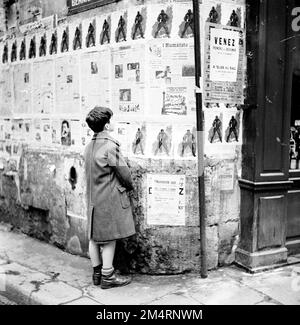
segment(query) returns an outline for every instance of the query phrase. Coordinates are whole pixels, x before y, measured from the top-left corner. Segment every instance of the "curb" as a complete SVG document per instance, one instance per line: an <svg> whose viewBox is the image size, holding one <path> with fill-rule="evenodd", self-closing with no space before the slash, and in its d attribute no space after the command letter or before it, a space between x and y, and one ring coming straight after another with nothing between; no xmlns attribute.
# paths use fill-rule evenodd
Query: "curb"
<svg viewBox="0 0 300 325"><path fill-rule="evenodd" d="M24 305L48 305L75 304L77 300L82 300L83 298L86 303L88 298L89 297L83 297L83 292L79 289L73 287L61 281L56 280L45 274L38 272L14 262L12 263L6 260L0 259L0 295L17 304Z"/></svg>

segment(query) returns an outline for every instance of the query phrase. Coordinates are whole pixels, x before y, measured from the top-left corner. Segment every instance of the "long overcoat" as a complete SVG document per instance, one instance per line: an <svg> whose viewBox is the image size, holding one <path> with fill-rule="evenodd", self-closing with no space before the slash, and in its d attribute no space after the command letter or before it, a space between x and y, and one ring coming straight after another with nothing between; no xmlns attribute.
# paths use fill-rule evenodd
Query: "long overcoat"
<svg viewBox="0 0 300 325"><path fill-rule="evenodd" d="M120 151L120 146L118 142L110 136L108 132L104 131L94 135L92 141L87 145L84 156L85 162L87 202L89 239L91 239L98 243L120 239L129 237L135 234L135 228L128 191L133 190L133 185L129 168Z"/></svg>

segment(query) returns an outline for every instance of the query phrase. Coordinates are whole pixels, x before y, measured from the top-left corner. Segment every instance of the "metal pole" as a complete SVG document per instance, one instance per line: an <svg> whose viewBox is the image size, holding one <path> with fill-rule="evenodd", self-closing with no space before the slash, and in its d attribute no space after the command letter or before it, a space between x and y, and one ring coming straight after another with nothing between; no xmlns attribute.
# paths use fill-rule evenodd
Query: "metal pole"
<svg viewBox="0 0 300 325"><path fill-rule="evenodd" d="M206 246L206 224L205 201L205 192L204 169L204 137L203 133L204 129L204 119L202 107L202 91L200 91L201 65L201 55L200 32L199 5L199 0L193 0L194 33L194 42L195 64L195 72L196 94L196 108L197 130L198 173L198 189L199 193L198 197L199 209L200 233L200 241L201 245L200 250L201 274L201 278L207 278L207 269Z"/></svg>

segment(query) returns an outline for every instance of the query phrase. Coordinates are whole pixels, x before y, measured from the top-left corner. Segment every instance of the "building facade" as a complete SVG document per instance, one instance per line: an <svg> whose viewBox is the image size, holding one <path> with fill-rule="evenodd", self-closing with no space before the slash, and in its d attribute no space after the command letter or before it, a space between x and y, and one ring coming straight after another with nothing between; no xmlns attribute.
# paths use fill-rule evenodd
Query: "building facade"
<svg viewBox="0 0 300 325"><path fill-rule="evenodd" d="M121 242L116 262L122 268L144 273L174 273L198 271L200 267L200 243L197 166L194 38L192 1L187 0L57 1L2 1L0 8L1 21L0 30L0 142L0 220L9 222L27 234L53 244L74 254L87 255L87 233L83 150L91 135L85 123L85 114L96 105L112 107L117 125L115 134L130 165L136 189L131 196L137 231L136 237ZM205 167L205 199L208 268L212 269L235 261L251 270L286 262L288 251L297 252L299 229L298 153L297 72L297 45L292 33L298 33L298 3L290 1L203 0L200 6L200 24L203 107L205 123L204 139Z"/></svg>

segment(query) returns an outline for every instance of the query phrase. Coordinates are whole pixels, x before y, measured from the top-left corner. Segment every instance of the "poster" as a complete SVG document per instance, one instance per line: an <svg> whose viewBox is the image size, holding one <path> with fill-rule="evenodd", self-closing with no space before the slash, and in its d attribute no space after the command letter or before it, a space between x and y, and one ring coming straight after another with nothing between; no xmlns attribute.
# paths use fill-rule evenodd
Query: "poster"
<svg viewBox="0 0 300 325"><path fill-rule="evenodd" d="M147 136L148 134L146 124L145 122L137 123L139 122L135 123L132 123L131 126L129 135L130 143L130 156L141 157L145 157L146 152Z"/></svg>
<svg viewBox="0 0 300 325"><path fill-rule="evenodd" d="M50 119L42 119L41 122L41 142L45 145L51 145L52 141L51 124L51 123Z"/></svg>
<svg viewBox="0 0 300 325"><path fill-rule="evenodd" d="M237 82L237 72L239 61L240 36L238 31L227 30L225 29L211 28L210 33L210 80L214 82L219 82L217 81L226 82Z"/></svg>
<svg viewBox="0 0 300 325"><path fill-rule="evenodd" d="M61 145L62 145L66 147L70 147L72 143L71 141L72 137L71 122L70 120L65 119L61 121L61 133L60 131Z"/></svg>
<svg viewBox="0 0 300 325"><path fill-rule="evenodd" d="M61 143L61 121L58 119L53 119L51 122L51 134L52 144L55 145L60 145Z"/></svg>
<svg viewBox="0 0 300 325"><path fill-rule="evenodd" d="M70 127L72 131L71 138L71 146L76 147L80 147L82 146L82 142L81 125L81 121L79 120L71 120L71 125Z"/></svg>
<svg viewBox="0 0 300 325"><path fill-rule="evenodd" d="M11 73L9 69L2 69L0 72L0 99L1 97L0 106L0 116L3 117L11 116L12 114L12 99L13 101L12 92L12 82L11 77L12 77Z"/></svg>
<svg viewBox="0 0 300 325"><path fill-rule="evenodd" d="M194 47L193 42L188 40L175 42L160 40L153 40L147 44L147 59L148 73L149 95L147 102L151 103L147 109L147 114L156 115L179 115L186 116L195 109L195 102L194 85L195 81L194 54Z"/></svg>
<svg viewBox="0 0 300 325"><path fill-rule="evenodd" d="M34 62L33 67L33 113L36 114L50 114L53 112L54 90L54 64L52 60L45 60L47 61Z"/></svg>
<svg viewBox="0 0 300 325"><path fill-rule="evenodd" d="M130 122L132 123L124 122L117 122L115 130L112 135L120 143L120 147L123 155L127 157L145 157L146 151L146 141L147 137L146 122Z"/></svg>
<svg viewBox="0 0 300 325"><path fill-rule="evenodd" d="M42 120L39 118L34 118L33 121L33 126L32 124L33 129L32 138L33 143L37 144L41 144L42 142Z"/></svg>
<svg viewBox="0 0 300 325"><path fill-rule="evenodd" d="M11 140L12 138L12 121L8 119L5 119L3 123L4 123L4 137L5 141Z"/></svg>
<svg viewBox="0 0 300 325"><path fill-rule="evenodd" d="M130 35L128 35L129 26L128 25L128 13L127 9L122 11L117 11L112 13L111 16L111 42L109 43L121 43L125 42L129 39Z"/></svg>
<svg viewBox="0 0 300 325"><path fill-rule="evenodd" d="M118 115L139 114L144 113L144 104L145 100L144 96L145 92L145 46L140 44L132 46L127 46L115 48L112 53L112 63L112 108L114 109L118 109Z"/></svg>
<svg viewBox="0 0 300 325"><path fill-rule="evenodd" d="M121 151L124 156L127 157L129 156L130 146L129 134L131 126L132 125L128 122L117 122L115 126L115 129L113 133L112 134L113 138L114 138L119 142Z"/></svg>
<svg viewBox="0 0 300 325"><path fill-rule="evenodd" d="M31 89L32 82L31 65L26 63L27 64L21 64L15 65L13 70L13 74L14 100L15 98L14 107L14 112L15 116L18 115L28 114L31 113Z"/></svg>
<svg viewBox="0 0 300 325"><path fill-rule="evenodd" d="M185 225L185 175L161 175L147 174L147 225L160 225L181 226Z"/></svg>
<svg viewBox="0 0 300 325"><path fill-rule="evenodd" d="M96 106L100 106L109 107L110 105L110 50L104 50L99 52L90 52L86 53L81 56L81 97L82 109L85 115L92 109Z"/></svg>
<svg viewBox="0 0 300 325"><path fill-rule="evenodd" d="M244 68L244 42L244 30L240 28L235 27L218 25L210 23L206 23L205 35L204 72L204 102L209 103L242 104L244 99L243 94L244 76L243 72Z"/></svg>
<svg viewBox="0 0 300 325"><path fill-rule="evenodd" d="M205 142L210 145L223 144L224 142L224 138L223 131L224 127L223 122L223 112L221 111L208 111L208 109L205 113Z"/></svg>
<svg viewBox="0 0 300 325"><path fill-rule="evenodd" d="M64 56L57 59L55 63L55 70L56 92L56 113L61 114L80 114L80 104L79 81L79 73L78 58L75 56Z"/></svg>
<svg viewBox="0 0 300 325"><path fill-rule="evenodd" d="M242 142L242 137L241 130L242 132L241 123L241 111L231 110L225 110L223 111L224 131L224 139L227 144L241 144Z"/></svg>
<svg viewBox="0 0 300 325"><path fill-rule="evenodd" d="M194 33L193 28L193 6L191 1L183 0L174 0L173 10L174 12L172 34L172 38L179 38L186 39L193 38Z"/></svg>
<svg viewBox="0 0 300 325"><path fill-rule="evenodd" d="M174 155L175 159L195 159L197 156L197 133L196 126L194 125L184 125L180 124L173 127L177 130L175 131L173 136L174 140Z"/></svg>
<svg viewBox="0 0 300 325"><path fill-rule="evenodd" d="M146 147L147 156L150 157L163 159L164 157L169 159L173 157L173 130L171 124L155 123L151 123L153 124L148 125L148 134L146 142L147 143Z"/></svg>
<svg viewBox="0 0 300 325"><path fill-rule="evenodd" d="M90 129L85 121L82 121L81 124L82 129L81 132L82 132L81 137L82 146L87 146L85 145L89 144L93 137L94 132Z"/></svg>
<svg viewBox="0 0 300 325"><path fill-rule="evenodd" d="M225 163L219 168L219 172L220 190L223 191L232 191L234 188L234 178L235 164L233 163Z"/></svg>
<svg viewBox="0 0 300 325"><path fill-rule="evenodd" d="M136 40L140 40L145 38L147 24L148 20L148 16L147 7L143 6L136 6L128 9L128 39Z"/></svg>
<svg viewBox="0 0 300 325"><path fill-rule="evenodd" d="M170 38L172 33L173 19L173 8L172 4L168 3L163 3L159 4L154 4L148 6L149 15L147 31L147 38Z"/></svg>

